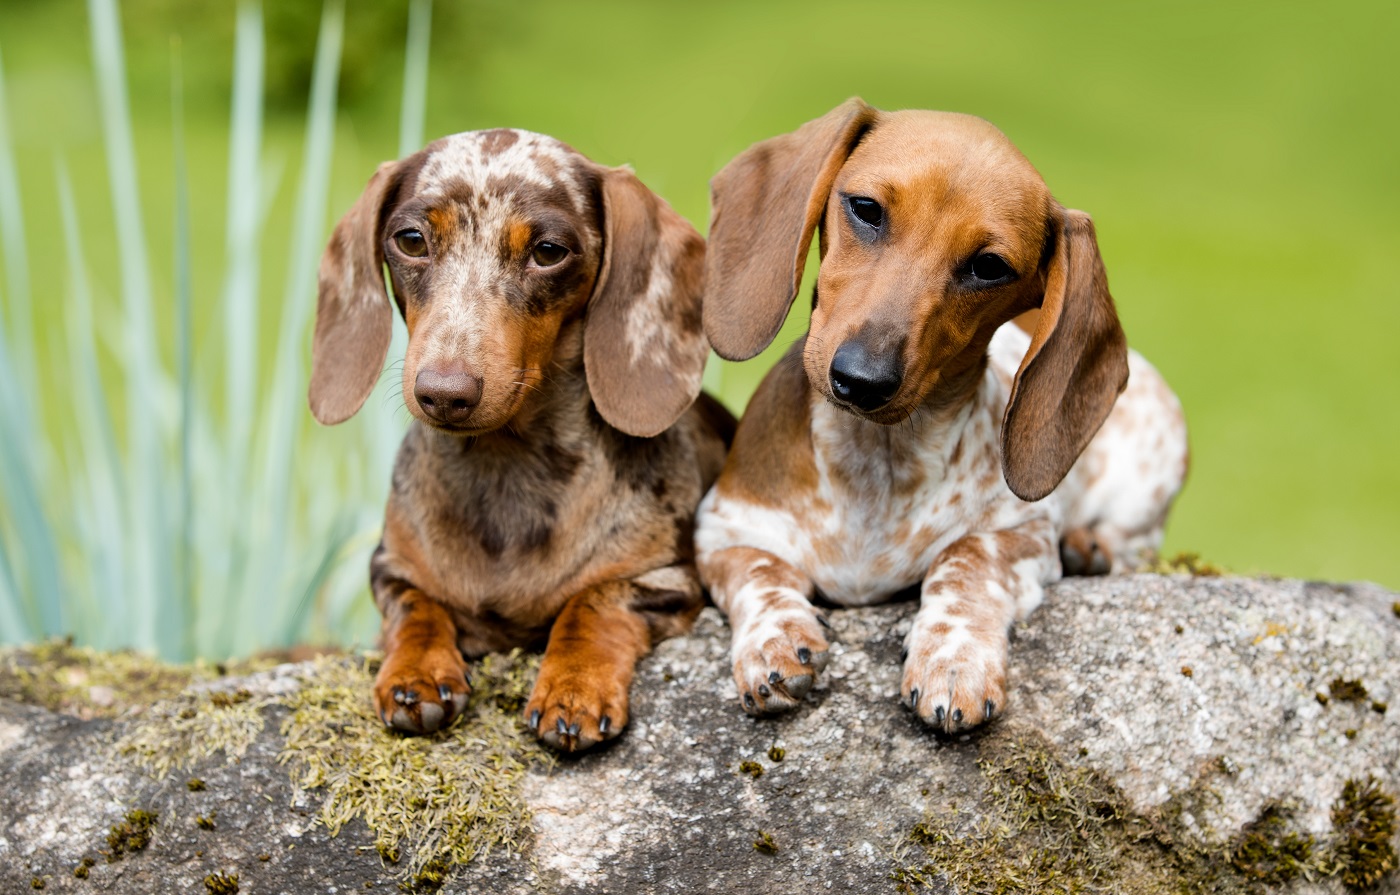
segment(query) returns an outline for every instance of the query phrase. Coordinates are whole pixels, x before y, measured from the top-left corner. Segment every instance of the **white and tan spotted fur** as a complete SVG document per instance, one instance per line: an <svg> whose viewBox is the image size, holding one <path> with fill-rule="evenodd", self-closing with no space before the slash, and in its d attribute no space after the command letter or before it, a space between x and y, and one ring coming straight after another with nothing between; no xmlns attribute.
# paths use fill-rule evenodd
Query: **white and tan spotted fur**
<svg viewBox="0 0 1400 895"><path fill-rule="evenodd" d="M901 697L928 723L949 733L990 719L1006 706L1007 629L1041 602L1044 587L1062 576L1061 548L1087 570L1131 570L1150 557L1161 543L1166 513L1186 473L1187 450L1181 406L1158 373L1136 352L1105 351L1103 416L1080 423L1093 436L1081 453L1057 452L1066 469L1026 472L1004 465L1003 420L1033 339L1010 319L1040 302L1040 294L1054 279L1053 238L1035 232L1037 219L1055 219L1057 206L1035 189L1038 177L994 128L964 116L887 117L854 100L782 142L773 141L717 177L705 325L718 351L739 355L763 346L747 332L775 330L770 317L741 320L725 295L731 289L752 306L764 287L745 279L744 265L773 264L773 258L740 258L741 246L761 246L761 237L734 227L788 226L824 206L823 261L811 331L765 379L742 421L728 465L699 509L696 543L701 576L732 625L734 676L745 710L756 713L792 708L824 666L828 645L814 599L848 607L878 603L919 584L922 603L907 637ZM884 257L847 262L846 254L865 250L837 230L841 198L872 178L881 184L889 209L910 204L898 191L933 184L953 201L922 209L974 218L970 231L955 221L910 251L929 255L964 231L975 233L970 246L997 246L1019 272L1005 300L959 291L950 274L938 285L937 262L881 292L879 264L916 235L892 218ZM940 368L954 373L910 375L889 407L866 413L833 398L831 382L817 381L842 339L873 337L867 320L897 318L895 329L933 334L905 347L916 354L964 338ZM808 173L794 186L779 185L750 212L732 197L736 183L751 189L754 171L801 170L800 152L813 152ZM885 128L904 141L943 127L957 133L931 136L929 159L898 147L886 155L874 139ZM1022 491L1051 490L1038 500L1022 500L1008 484L1008 474ZM951 164L955 173L924 179L924 167ZM779 318L791 296L784 280L776 300ZM1113 403L1121 379L1113 365L1126 363L1127 386ZM1007 237L999 228L1020 226L1025 234ZM900 289L933 295L906 301ZM1033 205L1031 214L1015 214L1017 203ZM1001 189L996 177L1004 167L1009 184ZM784 200L798 210L784 219Z"/></svg>

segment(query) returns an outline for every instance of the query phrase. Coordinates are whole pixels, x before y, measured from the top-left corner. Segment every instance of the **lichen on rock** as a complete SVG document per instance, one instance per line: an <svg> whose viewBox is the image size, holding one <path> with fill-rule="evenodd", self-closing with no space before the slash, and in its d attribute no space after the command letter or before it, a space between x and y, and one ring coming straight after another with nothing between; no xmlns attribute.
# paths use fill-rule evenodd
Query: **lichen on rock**
<svg viewBox="0 0 1400 895"><path fill-rule="evenodd" d="M319 819L334 835L353 819L362 818L374 835L376 848L387 864L402 864L398 871L412 888L431 889L451 869L499 847L518 852L529 843L530 813L520 793L520 782L529 767L548 765L552 759L525 729L520 717L539 659L517 652L488 656L473 669L473 689L464 715L444 732L415 738L390 730L376 717L369 699L373 675L364 659L330 658L314 662L302 688L285 701L291 712L282 725L285 746L278 760L290 770L296 786L320 791Z"/></svg>
<svg viewBox="0 0 1400 895"><path fill-rule="evenodd" d="M157 702L136 718L114 746L118 754L160 779L175 770L184 770L221 752L229 763L239 760L262 733L265 725L263 710L274 702L268 697L255 698L245 690L231 691L186 691L173 698Z"/></svg>

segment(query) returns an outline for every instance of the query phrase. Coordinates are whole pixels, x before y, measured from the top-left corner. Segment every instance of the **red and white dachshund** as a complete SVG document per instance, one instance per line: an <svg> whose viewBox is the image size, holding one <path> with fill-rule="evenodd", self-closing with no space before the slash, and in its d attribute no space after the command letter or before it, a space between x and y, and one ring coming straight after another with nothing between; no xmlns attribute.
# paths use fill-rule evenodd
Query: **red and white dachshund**
<svg viewBox="0 0 1400 895"><path fill-rule="evenodd" d="M808 334L768 374L746 410L722 475L699 509L696 540L700 576L733 628L733 674L744 710L756 714L793 708L810 689L829 652L816 597L841 606L873 605L920 584L921 604L906 639L901 698L925 723L950 734L990 720L1007 705L1008 626L1040 604L1044 587L1063 574L1133 570L1159 548L1167 512L1187 473L1187 441L1181 406L1158 373L1125 344L1089 216L1058 205L1032 165L994 126L974 116L926 111L880 112L856 98L796 131L755 144L714 177L704 322L711 344L723 358L749 359L773 340L795 296L814 231L821 227L821 261Z"/></svg>

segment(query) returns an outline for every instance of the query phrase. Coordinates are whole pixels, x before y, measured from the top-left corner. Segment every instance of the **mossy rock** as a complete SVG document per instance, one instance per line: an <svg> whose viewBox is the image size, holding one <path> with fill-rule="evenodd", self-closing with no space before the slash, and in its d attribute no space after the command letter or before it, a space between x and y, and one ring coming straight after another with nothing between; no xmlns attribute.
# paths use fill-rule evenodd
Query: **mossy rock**
<svg viewBox="0 0 1400 895"><path fill-rule="evenodd" d="M477 689L466 719L433 738L407 738L385 731L368 708L372 658L340 656L233 677L208 669L154 669L131 678L171 683L147 699L135 691L94 712L62 669L78 661L89 676L104 659L60 648L58 668L0 658L0 891L27 891L34 879L59 892L211 891L208 882L246 892L439 891L447 893L848 891L853 892L1397 892L1395 795L1400 791L1400 713L1379 711L1400 681L1400 621L1390 611L1398 596L1374 587L1175 574L1066 582L1049 589L1045 604L1014 632L1009 713L985 731L949 741L926 730L898 703L900 645L914 608L909 604L831 613L835 641L826 675L796 712L778 719L751 719L738 710L728 667L728 629L707 609L693 634L664 643L637 669L630 729L611 746L580 757L554 757L535 746L518 719L535 656L493 657L472 667ZM108 837L137 810L156 817L144 847L107 863Z"/></svg>

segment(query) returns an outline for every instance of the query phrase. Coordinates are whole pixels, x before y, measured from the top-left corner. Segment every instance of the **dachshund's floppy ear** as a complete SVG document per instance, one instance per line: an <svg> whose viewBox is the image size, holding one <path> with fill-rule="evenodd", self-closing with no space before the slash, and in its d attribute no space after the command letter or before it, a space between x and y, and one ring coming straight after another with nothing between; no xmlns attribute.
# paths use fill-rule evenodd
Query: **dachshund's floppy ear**
<svg viewBox="0 0 1400 895"><path fill-rule="evenodd" d="M650 190L627 168L603 169L604 251L598 278L586 312L584 340L586 378L596 406L606 422L629 435L651 437L672 425L697 397L710 348L702 329L701 304L704 287L705 241L691 225Z"/></svg>
<svg viewBox="0 0 1400 895"><path fill-rule="evenodd" d="M397 185L400 162L382 163L355 204L338 223L322 257L319 272L319 292L312 350L312 372L309 390L309 404L316 419L326 425L342 422L352 416L366 400L382 371L391 338L393 315L383 277L383 250L380 239L381 211L393 187Z"/></svg>
<svg viewBox="0 0 1400 895"><path fill-rule="evenodd" d="M1041 500L1059 484L1111 410L1128 377L1126 340L1114 307L1092 222L1087 214L1054 206L1052 216L1053 255L1049 264L1039 320L1029 348L1017 371L1001 432L1003 472L1010 489L1023 500Z"/></svg>
<svg viewBox="0 0 1400 895"><path fill-rule="evenodd" d="M757 354L774 340L798 290L813 233L821 219L835 176L866 130L874 123L879 112L855 97L820 118L804 124L796 131L757 143L730 161L711 181L712 199L704 315L705 330L719 356L732 360L745 360Z"/></svg>

